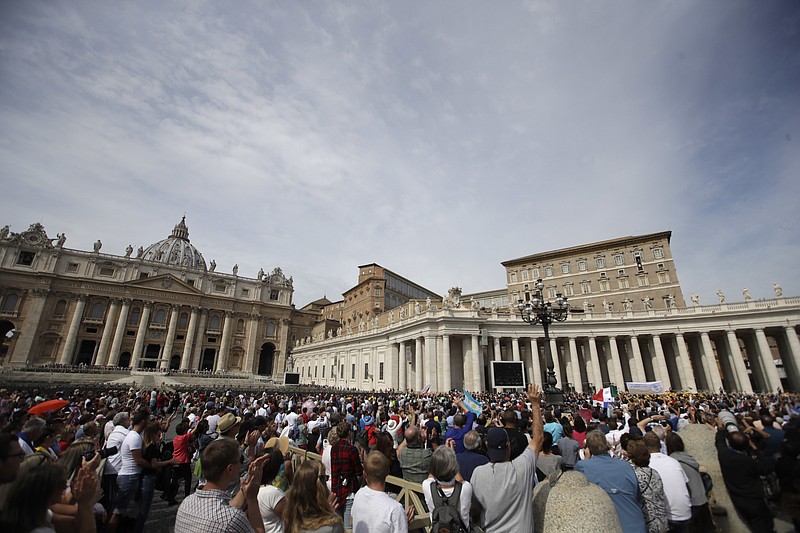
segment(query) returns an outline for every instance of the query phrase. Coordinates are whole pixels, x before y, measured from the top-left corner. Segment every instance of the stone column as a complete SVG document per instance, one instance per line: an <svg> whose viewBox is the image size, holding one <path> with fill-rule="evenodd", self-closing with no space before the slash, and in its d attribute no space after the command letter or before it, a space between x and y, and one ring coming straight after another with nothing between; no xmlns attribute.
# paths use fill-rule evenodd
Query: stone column
<svg viewBox="0 0 800 533"><path fill-rule="evenodd" d="M493 337L493 361L502 361L501 337Z"/></svg>
<svg viewBox="0 0 800 533"><path fill-rule="evenodd" d="M467 337L461 337L459 341L460 347L460 352L462 355L462 368L463 380L462 387L465 389L470 390L473 384L472 365L471 340Z"/></svg>
<svg viewBox="0 0 800 533"><path fill-rule="evenodd" d="M718 391L722 386L722 380L720 374L718 365L715 356L711 340L708 332L701 332L701 341L703 352L703 358L704 368L707 373L707 381L710 387L714 391Z"/></svg>
<svg viewBox="0 0 800 533"><path fill-rule="evenodd" d="M677 333L675 337L680 361L679 362L679 367L683 369L683 374L682 379L686 378L685 381L680 384L684 390L688 389L696 392L697 388L689 354L684 337L682 333Z"/></svg>
<svg viewBox="0 0 800 533"><path fill-rule="evenodd" d="M120 350L124 338L131 301L130 299L123 299L117 322L112 344L107 363L110 366L117 366L119 362Z"/></svg>
<svg viewBox="0 0 800 533"><path fill-rule="evenodd" d="M571 379L577 392L584 392L583 384L578 355L578 350L576 340L574 337L568 337L568 344L569 356L572 363L571 367L572 373Z"/></svg>
<svg viewBox="0 0 800 533"><path fill-rule="evenodd" d="M399 380L398 387L400 391L404 391L408 389L407 380L407 370L408 364L406 358L407 349L405 341L401 341L399 344L398 366L399 372Z"/></svg>
<svg viewBox="0 0 800 533"><path fill-rule="evenodd" d="M609 376L614 376L615 384L620 391L626 389L625 384L625 380L616 337L613 336L608 339L611 356L611 364L613 367L613 371L609 368Z"/></svg>
<svg viewBox="0 0 800 533"><path fill-rule="evenodd" d="M399 352L399 347L397 343L391 343L385 351L384 364L384 368L385 374L384 378L385 388L394 389L398 389L399 378L398 378L400 357Z"/></svg>
<svg viewBox="0 0 800 533"><path fill-rule="evenodd" d="M642 357L637 335L633 335L630 337L631 357L631 368L634 375L634 380L640 382L646 381L646 375L644 369Z"/></svg>
<svg viewBox="0 0 800 533"><path fill-rule="evenodd" d="M662 344L661 343L660 335L656 334L652 335L654 349L654 365L657 375L657 379L661 380L665 390L669 390L671 387L671 383Z"/></svg>
<svg viewBox="0 0 800 533"><path fill-rule="evenodd" d="M423 385L423 368L422 337L417 337L415 340L415 388L417 392L421 391L425 385ZM429 355L426 353L425 358Z"/></svg>
<svg viewBox="0 0 800 533"><path fill-rule="evenodd" d="M450 335L442 335L442 364L443 390L448 391L452 389L451 361L450 344Z"/></svg>
<svg viewBox="0 0 800 533"><path fill-rule="evenodd" d="M217 363L215 366L215 372L219 372L227 369L229 353L233 327L232 325L233 319L233 313L230 311L226 311L225 316L221 342L220 347L220 351L217 358Z"/></svg>
<svg viewBox="0 0 800 533"><path fill-rule="evenodd" d="M252 374L257 372L254 371L256 351L257 351L257 343L259 335L258 333L260 325L260 316L257 314L250 314L247 341L247 351L246 351L243 366L244 371Z"/></svg>
<svg viewBox="0 0 800 533"><path fill-rule="evenodd" d="M540 360L538 344L537 340L534 338L530 338L531 363L532 363L531 371L532 379L533 383L543 385L542 378L541 364Z"/></svg>
<svg viewBox="0 0 800 533"><path fill-rule="evenodd" d="M765 370L765 376L771 392L775 392L778 388L782 388L781 382L777 370L764 330L760 328L755 330L755 334L759 353L758 355Z"/></svg>
<svg viewBox="0 0 800 533"><path fill-rule="evenodd" d="M182 370L187 370L190 368L192 351L197 327L197 321L199 312L199 308L192 306L187 333L181 359L180 368Z"/></svg>
<svg viewBox="0 0 800 533"><path fill-rule="evenodd" d="M736 375L739 382L739 386L742 391L748 394L752 394L753 390L744 362L739 344L735 331L729 329L726 333L726 337L728 344L731 366L733 371Z"/></svg>
<svg viewBox="0 0 800 533"><path fill-rule="evenodd" d="M152 309L153 303L152 301L146 301L143 306L136 337L131 362L131 369L137 369L143 352L144 345L149 323L149 317Z"/></svg>
<svg viewBox="0 0 800 533"><path fill-rule="evenodd" d="M790 383L796 391L800 386L800 341L793 326L784 326L784 333L787 341L788 353L784 360L785 367L790 371L788 374L793 382Z"/></svg>
<svg viewBox="0 0 800 533"><path fill-rule="evenodd" d="M206 324L208 316L208 310L202 309L199 316L199 323L196 329L196 335L199 337L194 350L192 359L189 364L189 369L194 370L199 370L202 359L202 353L204 344L203 340L206 333Z"/></svg>
<svg viewBox="0 0 800 533"><path fill-rule="evenodd" d="M471 347L472 369L473 379L471 389L476 392L481 392L484 390L482 357L479 340L479 335L471 335Z"/></svg>
<svg viewBox="0 0 800 533"><path fill-rule="evenodd" d="M591 336L588 339L589 351L591 359L591 363L594 376L594 383L595 391L587 391L592 393L601 388L603 388L603 381L601 369L599 361L599 353L598 351L595 337Z"/></svg>
<svg viewBox="0 0 800 533"><path fill-rule="evenodd" d="M511 338L512 346L512 361L521 361L520 351L519 338L515 336Z"/></svg>
<svg viewBox="0 0 800 533"><path fill-rule="evenodd" d="M180 306L178 305L171 305L171 310L167 335L160 365L160 369L168 369L172 354L172 349L173 349L179 316Z"/></svg>
<svg viewBox="0 0 800 533"><path fill-rule="evenodd" d="M437 370L436 366L437 362L436 337L435 335L428 334L424 340L425 373L423 386L426 386L430 384L432 392L437 390L439 387L437 381Z"/></svg>
<svg viewBox="0 0 800 533"><path fill-rule="evenodd" d="M551 355L553 360L554 368L555 375L557 379L557 387L563 390L565 383L564 376L562 375L560 361L560 356L557 342L555 338L551 338L550 341Z"/></svg>
<svg viewBox="0 0 800 533"><path fill-rule="evenodd" d="M100 344L94 364L98 366L104 366L108 357L108 351L116 323L117 313L119 309L119 300L116 299L111 301L105 322Z"/></svg>
<svg viewBox="0 0 800 533"><path fill-rule="evenodd" d="M41 317L49 292L47 289L30 289L27 294L31 296L32 302L30 308L26 313L25 326L23 332L16 342L14 350L9 359L13 363L27 366L33 359L31 351L36 334L37 326L41 325Z"/></svg>
<svg viewBox="0 0 800 533"><path fill-rule="evenodd" d="M64 345L60 356L58 360L59 364L71 364L77 338L78 332L82 319L86 303L88 299L88 295L79 295L77 301L75 309L73 313L70 325Z"/></svg>

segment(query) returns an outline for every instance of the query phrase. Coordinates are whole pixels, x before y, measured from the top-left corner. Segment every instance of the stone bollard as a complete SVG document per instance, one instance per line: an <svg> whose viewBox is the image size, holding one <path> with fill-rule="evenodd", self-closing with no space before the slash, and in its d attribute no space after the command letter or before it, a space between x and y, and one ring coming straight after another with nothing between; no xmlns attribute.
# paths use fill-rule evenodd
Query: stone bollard
<svg viewBox="0 0 800 533"><path fill-rule="evenodd" d="M690 424L678 432L684 443L686 452L694 457L705 471L709 473L713 482L713 488L709 498L710 504L725 508L726 516L714 516L717 531L722 531L734 533L746 533L750 530L739 517L733 506L722 476L715 441L715 430L706 424Z"/></svg>
<svg viewBox="0 0 800 533"><path fill-rule="evenodd" d="M575 471L568 471L562 474L557 472L538 485L534 491L533 502L534 507L535 531L578 533L589 531L601 531L605 533L622 533L622 527L612 500L602 488L589 482L582 473Z"/></svg>

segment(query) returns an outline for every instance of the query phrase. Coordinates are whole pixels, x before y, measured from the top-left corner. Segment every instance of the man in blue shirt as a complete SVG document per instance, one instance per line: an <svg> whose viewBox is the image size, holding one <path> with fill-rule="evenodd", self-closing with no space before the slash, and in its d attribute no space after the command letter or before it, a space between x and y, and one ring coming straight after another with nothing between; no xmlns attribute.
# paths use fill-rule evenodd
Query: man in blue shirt
<svg viewBox="0 0 800 533"><path fill-rule="evenodd" d="M640 493L637 479L632 467L624 461L611 457L608 453L609 449L605 435L597 429L586 434L586 448L591 454L591 459L580 461L575 465L575 470L584 474L589 481L599 486L607 492L616 508L624 533L646 533L645 521L639 503Z"/></svg>
<svg viewBox="0 0 800 533"><path fill-rule="evenodd" d="M563 427L560 422L556 420L551 412L546 412L544 418L545 418L544 431L550 433L553 437L553 442L557 443L559 439L563 437Z"/></svg>
<svg viewBox="0 0 800 533"><path fill-rule="evenodd" d="M455 440L455 450L456 454L465 452L464 441L464 436L472 429L475 418L475 414L467 409L462 400L458 399L456 404L462 412L453 416L453 428L447 430L445 437L445 442L450 439Z"/></svg>
<svg viewBox="0 0 800 533"><path fill-rule="evenodd" d="M456 454L457 461L459 466L459 470L464 480L471 481L472 474L475 468L488 463L489 459L485 454L481 453L482 440L480 435L476 430L471 430L465 434L463 441L465 451L461 453Z"/></svg>

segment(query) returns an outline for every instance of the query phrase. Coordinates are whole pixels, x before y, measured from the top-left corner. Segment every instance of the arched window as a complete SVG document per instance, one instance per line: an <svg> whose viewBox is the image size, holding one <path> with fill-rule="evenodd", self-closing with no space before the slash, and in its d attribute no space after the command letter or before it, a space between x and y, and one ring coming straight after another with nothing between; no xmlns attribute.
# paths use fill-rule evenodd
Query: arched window
<svg viewBox="0 0 800 533"><path fill-rule="evenodd" d="M274 337L276 333L276 324L271 322L267 324L266 329L266 335L269 337Z"/></svg>
<svg viewBox="0 0 800 533"><path fill-rule="evenodd" d="M135 307L131 309L128 321L129 326L130 325L134 325L138 324L139 320L140 320L141 310L139 307Z"/></svg>
<svg viewBox="0 0 800 533"><path fill-rule="evenodd" d="M95 319L102 319L104 315L105 307L103 303L97 302L92 306L90 314L90 318Z"/></svg>
<svg viewBox="0 0 800 533"><path fill-rule="evenodd" d="M181 329L186 329L188 326L188 318L189 318L187 313L181 313L179 319L178 327Z"/></svg>
<svg viewBox="0 0 800 533"><path fill-rule="evenodd" d="M154 317L153 323L156 324L162 324L162 325L166 323L166 310L162 308L163 309L158 309L155 314Z"/></svg>
<svg viewBox="0 0 800 533"><path fill-rule="evenodd" d="M218 315L214 315L210 317L208 329L213 330L219 330L220 328L220 318Z"/></svg>
<svg viewBox="0 0 800 533"><path fill-rule="evenodd" d="M245 330L245 322L242 318L237 321L236 329L236 333L239 334L243 334Z"/></svg>
<svg viewBox="0 0 800 533"><path fill-rule="evenodd" d="M19 296L15 293L8 293L3 301L3 305L1 309L4 312L13 312L16 310L19 300Z"/></svg>
<svg viewBox="0 0 800 533"><path fill-rule="evenodd" d="M59 300L56 304L54 309L53 316L56 317L62 317L66 314L66 310L67 304L66 300Z"/></svg>

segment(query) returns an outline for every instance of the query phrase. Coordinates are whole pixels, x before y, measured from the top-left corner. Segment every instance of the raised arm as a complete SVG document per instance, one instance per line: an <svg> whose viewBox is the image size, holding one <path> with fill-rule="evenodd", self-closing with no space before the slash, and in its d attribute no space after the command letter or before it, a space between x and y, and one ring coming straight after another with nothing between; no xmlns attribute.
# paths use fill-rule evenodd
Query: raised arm
<svg viewBox="0 0 800 533"><path fill-rule="evenodd" d="M530 384L526 392L527 398L531 405L532 415L532 437L529 446L533 449L534 453L538 455L542 448L544 431L543 428L543 422L541 412L541 401L542 393L538 386Z"/></svg>

